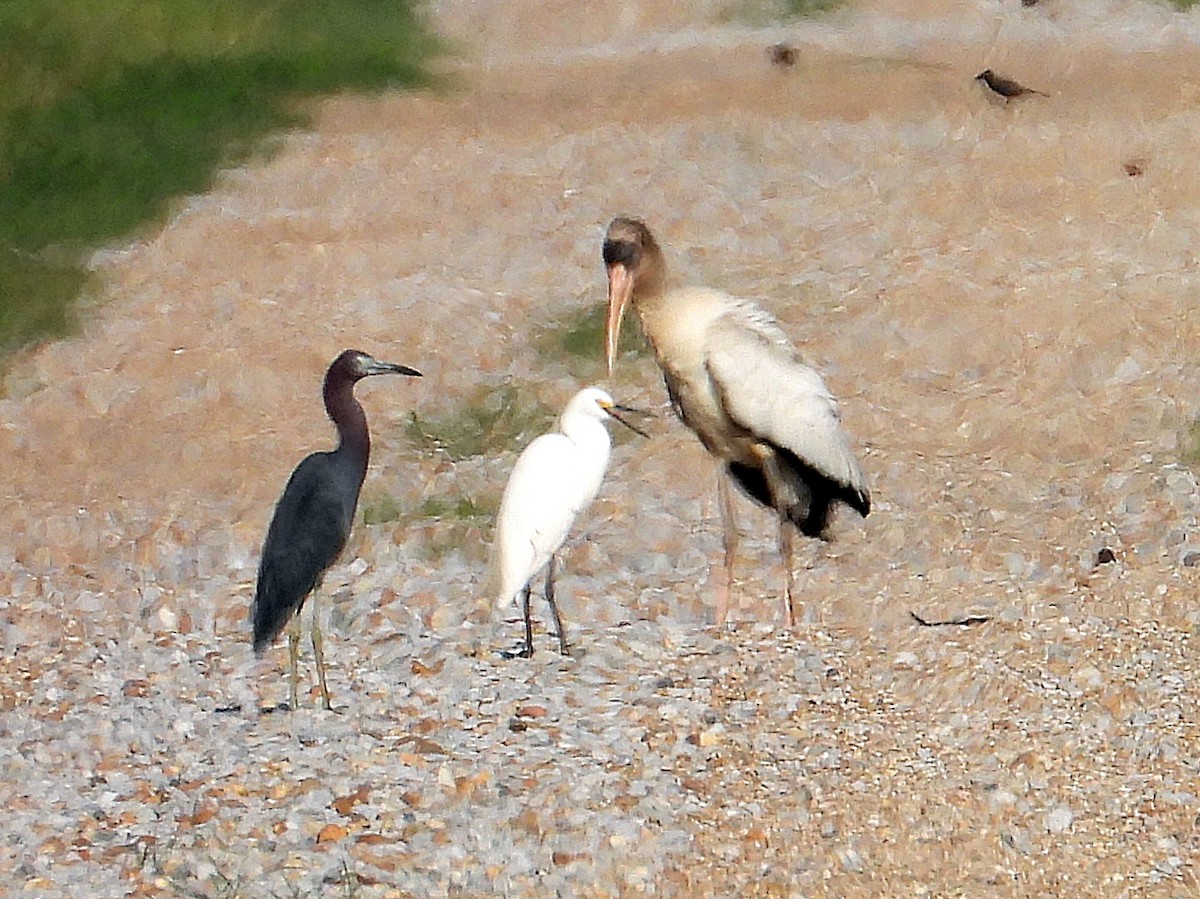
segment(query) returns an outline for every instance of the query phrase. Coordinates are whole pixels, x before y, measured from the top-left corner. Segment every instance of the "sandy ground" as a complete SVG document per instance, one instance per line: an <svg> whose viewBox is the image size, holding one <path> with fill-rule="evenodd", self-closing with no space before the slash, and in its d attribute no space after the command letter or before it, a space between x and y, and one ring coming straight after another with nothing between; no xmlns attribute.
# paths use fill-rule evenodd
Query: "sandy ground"
<svg viewBox="0 0 1200 899"><path fill-rule="evenodd" d="M34 895L452 895L1196 895L1200 831L1197 643L1200 491L1185 459L1200 392L1197 240L1200 235L1200 19L1142 3L866 2L819 23L748 26L718 3L446 2L431 13L459 50L444 92L324 101L314 132L289 135L269 162L225 174L214 192L187 200L163 230L95 257L107 284L80 337L30 351L9 368L0 407L0 583L3 804L14 812L0 832L0 875ZM330 438L316 388L326 363L347 345L422 369L422 381L370 383L361 390L376 440L364 500L417 510L428 497L495 499L518 449L458 463L410 445L409 411L434 420L507 385L530 403L557 407L602 366L548 352L531 335L604 300L599 236L617 213L642 215L661 237L677 275L755 298L772 311L839 398L876 498L870 518L841 517L834 545L804 550L805 623L790 635L775 632L780 574L770 519L746 505L735 629L712 630L709 567L721 552L711 466L695 439L670 416L653 361L629 356L609 388L623 400L660 411L650 442L620 441L604 492L566 558L565 605L583 660L471 658L459 623L477 601L489 524L410 518L356 530L349 559L330 576L332 689L350 711L257 717L255 707L282 699L282 649L253 664L245 624L261 536L291 466ZM971 80L986 65L1050 94L1005 105ZM980 613L993 620L969 629L920 629L909 611L934 619ZM799 49L795 68L772 68L764 49L784 38Z"/></svg>

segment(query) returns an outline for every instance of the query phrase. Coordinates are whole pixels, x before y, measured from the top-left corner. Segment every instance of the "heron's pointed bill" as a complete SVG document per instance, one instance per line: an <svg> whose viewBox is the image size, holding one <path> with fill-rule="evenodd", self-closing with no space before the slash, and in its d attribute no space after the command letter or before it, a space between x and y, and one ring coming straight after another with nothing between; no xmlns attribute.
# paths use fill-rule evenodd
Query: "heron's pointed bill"
<svg viewBox="0 0 1200 899"><path fill-rule="evenodd" d="M366 375L399 374L417 377L422 377L422 373L416 369L406 366L372 359L365 363Z"/></svg>
<svg viewBox="0 0 1200 899"><path fill-rule="evenodd" d="M629 269L621 263L615 263L608 266L608 308L606 324L605 343L607 367L608 373L612 374L616 358L620 329L625 309L632 293L634 278Z"/></svg>

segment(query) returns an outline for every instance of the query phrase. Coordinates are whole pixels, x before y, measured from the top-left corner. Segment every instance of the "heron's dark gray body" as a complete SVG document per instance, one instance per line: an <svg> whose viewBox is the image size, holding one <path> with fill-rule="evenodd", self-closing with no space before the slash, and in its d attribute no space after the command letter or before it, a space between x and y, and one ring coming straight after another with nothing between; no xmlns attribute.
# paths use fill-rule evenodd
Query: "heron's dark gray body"
<svg viewBox="0 0 1200 899"><path fill-rule="evenodd" d="M366 457L359 459L333 451L314 453L305 458L292 474L277 506L269 528L260 562L254 608L254 651L260 654L277 638L344 549L349 536L366 467Z"/></svg>
<svg viewBox="0 0 1200 899"><path fill-rule="evenodd" d="M314 453L303 459L293 472L277 505L263 545L252 612L254 652L261 654L293 621L289 642L292 706L296 704L296 660L299 638L298 612L346 547L370 454L370 438L366 415L353 394L355 384L366 376L391 373L419 376L420 372L404 366L381 362L360 351L346 350L336 358L327 371L322 389L326 411L338 429L339 443L335 450ZM322 636L314 614L312 641L325 707L330 707L321 648Z"/></svg>

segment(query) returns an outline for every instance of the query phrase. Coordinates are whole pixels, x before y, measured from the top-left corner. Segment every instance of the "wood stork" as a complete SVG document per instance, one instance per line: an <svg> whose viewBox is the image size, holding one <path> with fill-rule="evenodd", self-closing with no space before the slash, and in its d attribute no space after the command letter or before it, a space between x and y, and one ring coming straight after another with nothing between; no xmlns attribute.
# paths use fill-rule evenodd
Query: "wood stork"
<svg viewBox="0 0 1200 899"><path fill-rule="evenodd" d="M793 527L806 536L826 539L832 509L840 501L866 517L870 509L870 494L840 419L837 404L818 373L804 364L772 316L751 303L702 286L667 290L667 270L662 250L645 224L637 219L617 217L607 230L602 253L608 279L606 358L610 375L614 366L620 327L626 307L631 305L656 354L674 410L720 464L719 500L725 535L724 579L717 587L715 622L723 625L728 613L734 559L738 540L730 483L736 483L748 496L778 513L781 556L786 567L783 614L786 627L794 625Z"/></svg>

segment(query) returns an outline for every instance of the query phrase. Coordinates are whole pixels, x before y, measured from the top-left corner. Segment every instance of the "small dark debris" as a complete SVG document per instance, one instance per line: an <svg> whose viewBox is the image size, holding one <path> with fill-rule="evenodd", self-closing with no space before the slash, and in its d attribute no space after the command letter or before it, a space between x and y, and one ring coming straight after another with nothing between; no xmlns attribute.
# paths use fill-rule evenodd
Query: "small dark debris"
<svg viewBox="0 0 1200 899"><path fill-rule="evenodd" d="M1145 170L1145 163L1140 160L1131 160L1123 163L1123 171L1130 177L1138 177L1144 174Z"/></svg>
<svg viewBox="0 0 1200 899"><path fill-rule="evenodd" d="M509 720L508 726L511 732L520 733L529 730L529 724L525 721L519 718L514 717Z"/></svg>
<svg viewBox="0 0 1200 899"><path fill-rule="evenodd" d="M794 66L797 60L798 53L795 48L783 42L775 44L768 48L768 57L772 65L783 68L789 68Z"/></svg>
<svg viewBox="0 0 1200 899"><path fill-rule="evenodd" d="M1113 563L1117 562L1117 557L1114 551L1108 547L1102 547L1097 553L1095 563L1096 566Z"/></svg>
<svg viewBox="0 0 1200 899"><path fill-rule="evenodd" d="M950 619L938 620L928 620L923 618L916 613L910 610L909 614L918 625L925 627L958 626L969 626L984 623L990 620L992 616L978 615L968 615Z"/></svg>
<svg viewBox="0 0 1200 899"><path fill-rule="evenodd" d="M669 689L676 686L674 679L668 676L663 676L654 681L652 687L656 690Z"/></svg>
<svg viewBox="0 0 1200 899"><path fill-rule="evenodd" d="M1200 552L1194 551L1189 551L1183 557L1181 561L1184 567L1195 567L1200 566Z"/></svg>
<svg viewBox="0 0 1200 899"><path fill-rule="evenodd" d="M234 704L231 705L215 707L214 712L218 714L240 713L242 709L242 704Z"/></svg>

